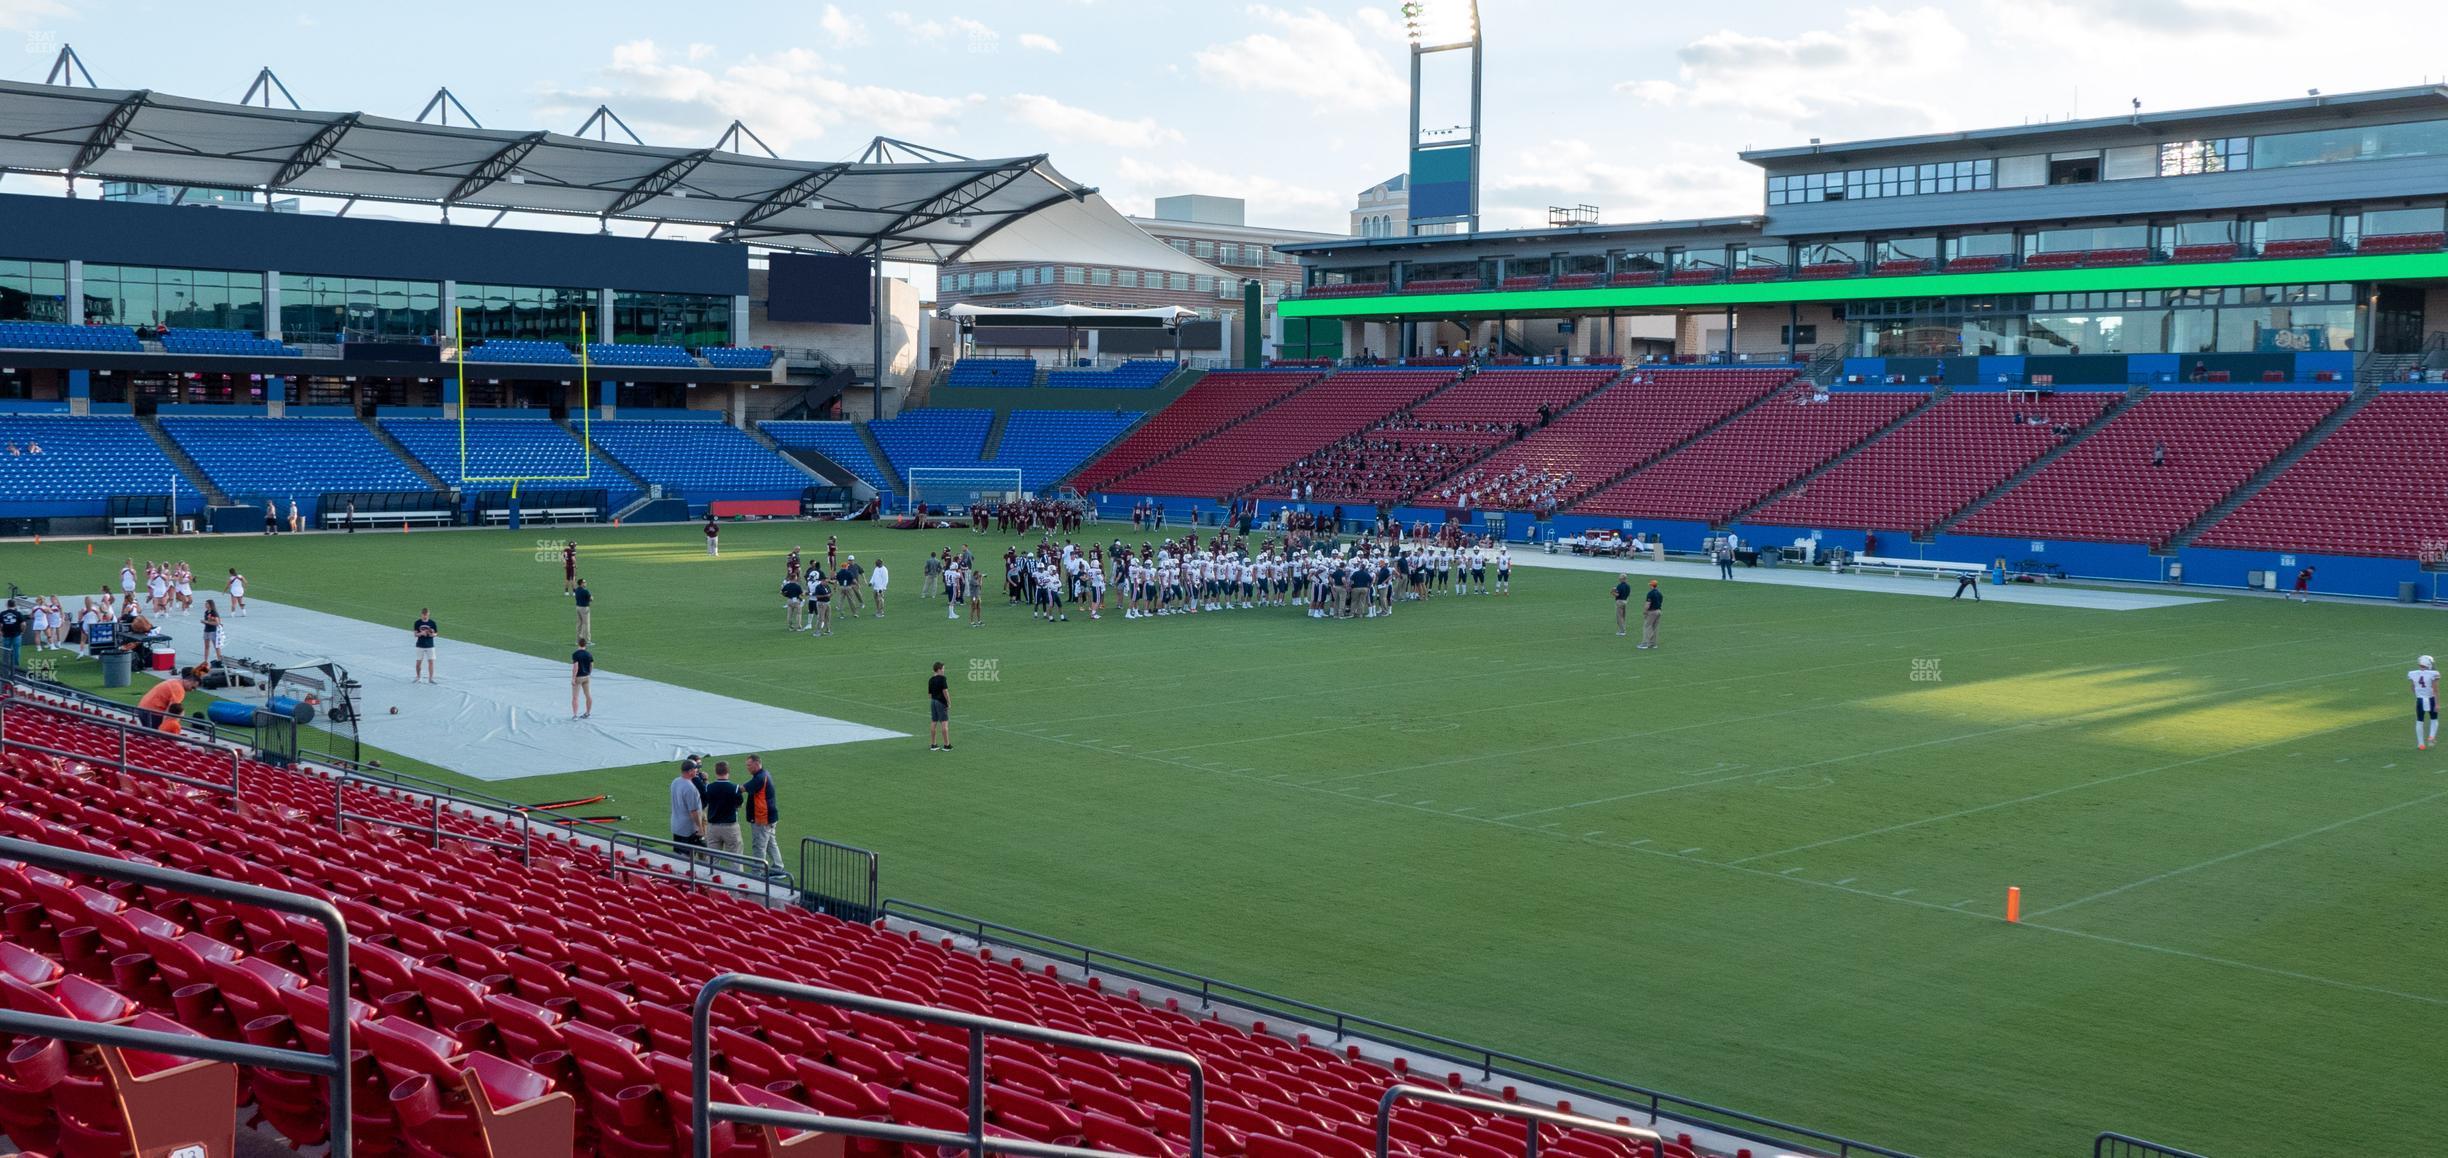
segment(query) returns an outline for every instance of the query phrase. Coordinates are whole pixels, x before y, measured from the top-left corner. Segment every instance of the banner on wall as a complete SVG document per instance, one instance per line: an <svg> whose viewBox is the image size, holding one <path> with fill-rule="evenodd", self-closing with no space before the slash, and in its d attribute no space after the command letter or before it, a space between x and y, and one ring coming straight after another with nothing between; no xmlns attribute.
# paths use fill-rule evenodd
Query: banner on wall
<svg viewBox="0 0 2448 1158"><path fill-rule="evenodd" d="M2256 350L2262 353L2306 353L2331 349L2328 339L2329 326L2325 324L2306 324L2280 327L2262 327L2257 331Z"/></svg>

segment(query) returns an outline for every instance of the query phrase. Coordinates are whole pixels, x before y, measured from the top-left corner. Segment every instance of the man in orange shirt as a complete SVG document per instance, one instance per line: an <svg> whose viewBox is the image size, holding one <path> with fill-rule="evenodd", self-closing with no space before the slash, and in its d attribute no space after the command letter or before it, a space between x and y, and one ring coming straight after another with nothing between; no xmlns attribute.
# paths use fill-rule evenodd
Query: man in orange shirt
<svg viewBox="0 0 2448 1158"><path fill-rule="evenodd" d="M175 679L165 680L147 692L138 703L138 713L145 726L173 734L181 733L180 719L185 698L200 683L200 669L182 670Z"/></svg>

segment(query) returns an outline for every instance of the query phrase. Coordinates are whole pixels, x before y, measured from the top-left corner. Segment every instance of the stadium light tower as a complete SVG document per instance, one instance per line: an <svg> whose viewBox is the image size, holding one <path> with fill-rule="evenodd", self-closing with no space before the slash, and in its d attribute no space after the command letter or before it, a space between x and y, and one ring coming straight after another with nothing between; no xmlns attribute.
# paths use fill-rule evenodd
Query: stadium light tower
<svg viewBox="0 0 2448 1158"><path fill-rule="evenodd" d="M1481 164L1482 45L1477 0L1409 0L1400 7L1411 49L1408 161L1409 225L1415 235L1421 226L1461 221L1470 233L1479 230ZM1423 64L1430 55L1467 51L1469 66L1467 122L1457 125L1422 126Z"/></svg>

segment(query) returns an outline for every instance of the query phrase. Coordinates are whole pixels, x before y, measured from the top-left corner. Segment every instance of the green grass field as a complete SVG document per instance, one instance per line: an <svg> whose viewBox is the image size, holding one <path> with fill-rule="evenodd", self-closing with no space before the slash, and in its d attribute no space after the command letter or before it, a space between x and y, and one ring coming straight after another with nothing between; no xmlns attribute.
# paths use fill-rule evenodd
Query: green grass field
<svg viewBox="0 0 2448 1158"><path fill-rule="evenodd" d="M766 754L785 787L785 839L816 834L880 850L885 892L1927 1155L2074 1155L2098 1129L2124 1130L2219 1155L2367 1151L2427 1135L2448 1053L2448 897L2448 753L2413 750L2404 675L2416 653L2448 651L2438 617L2409 609L2244 599L2138 612L2083 611L1698 581L1671 582L1664 650L1639 653L1613 635L1603 576L1522 568L1512 597L1442 600L1380 622L1315 623L1294 610L1044 626L990 595L988 627L970 630L915 599L921 548L966 541L999 557L1003 539L856 528L845 549L892 562L901 596L890 619L853 622L825 641L783 634L774 589L792 543L821 556L821 527L730 527L716 561L685 526L580 531L604 668L909 732L913 739ZM257 597L400 626L430 603L451 639L562 658L571 612L533 531L131 543L0 545L0 577L31 589L93 590L127 550L182 551L202 577L239 565ZM659 831L666 766L495 785L531 800L603 791L645 831ZM956 753L926 752L923 684L936 659L954 676ZM2024 924L2000 920L2007 886L2022 887Z"/></svg>

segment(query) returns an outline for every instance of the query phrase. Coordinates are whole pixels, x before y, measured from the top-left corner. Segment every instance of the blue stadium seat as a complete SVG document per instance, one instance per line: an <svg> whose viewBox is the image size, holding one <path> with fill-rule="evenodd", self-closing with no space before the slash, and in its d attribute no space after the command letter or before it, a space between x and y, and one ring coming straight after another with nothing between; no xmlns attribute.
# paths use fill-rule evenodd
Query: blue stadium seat
<svg viewBox="0 0 2448 1158"><path fill-rule="evenodd" d="M471 418L465 427L467 474L461 474L461 426L457 420L438 418L381 418L380 427L403 445L418 462L451 485L460 485L468 475L480 478L568 478L588 474L587 456L578 440L557 423L536 418ZM595 472L604 485L618 488L622 480L607 468Z"/></svg>
<svg viewBox="0 0 2448 1158"><path fill-rule="evenodd" d="M812 451L847 469L889 498L896 493L896 487L860 437L855 423L846 421L778 421L759 422L759 429L778 444L786 448Z"/></svg>
<svg viewBox="0 0 2448 1158"><path fill-rule="evenodd" d="M1015 410L1010 414L994 460L984 465L1020 468L1025 489L1045 490L1070 473L1139 420L1141 413L1074 410Z"/></svg>
<svg viewBox="0 0 2448 1158"><path fill-rule="evenodd" d="M561 365L575 365L577 360L566 346L557 342L504 339L487 339L464 350L464 360L475 362Z"/></svg>
<svg viewBox="0 0 2448 1158"><path fill-rule="evenodd" d="M260 356L293 357L302 356L302 351L275 340L266 339L250 333L206 330L171 330L160 339L166 353L223 356Z"/></svg>
<svg viewBox="0 0 2448 1158"><path fill-rule="evenodd" d="M1050 388L1086 388L1145 389L1154 387L1176 370L1176 363L1168 359L1131 359L1110 370L1056 370L1049 373L1046 385Z"/></svg>
<svg viewBox="0 0 2448 1158"><path fill-rule="evenodd" d="M684 348L670 345L589 343L586 347L587 359L592 364L610 366L696 368L698 364Z"/></svg>
<svg viewBox="0 0 2448 1158"><path fill-rule="evenodd" d="M774 361L775 353L772 349L761 347L706 347L701 350L708 365L715 368L732 369L769 369Z"/></svg>
<svg viewBox="0 0 2448 1158"><path fill-rule="evenodd" d="M357 419L337 417L167 416L159 424L219 488L231 495L313 495L329 492L423 492L431 488Z"/></svg>
<svg viewBox="0 0 2448 1158"><path fill-rule="evenodd" d="M115 494L166 494L179 470L133 417L0 414L0 503L98 501ZM16 454L7 453L6 447L18 448Z"/></svg>
<svg viewBox="0 0 2448 1158"><path fill-rule="evenodd" d="M57 323L12 321L0 323L0 348L142 353L144 349L130 328L119 326L74 326Z"/></svg>
<svg viewBox="0 0 2448 1158"><path fill-rule="evenodd" d="M944 384L951 387L1029 387L1034 385L1037 365L1032 358L969 357L954 362Z"/></svg>
<svg viewBox="0 0 2448 1158"><path fill-rule="evenodd" d="M896 470L904 474L917 467L954 467L977 466L994 414L987 409L910 409L894 417L868 423L868 429Z"/></svg>
<svg viewBox="0 0 2448 1158"><path fill-rule="evenodd" d="M597 447L650 483L662 485L698 502L720 498L759 499L794 498L816 482L799 467L753 439L747 433L717 420L597 420L590 428Z"/></svg>

